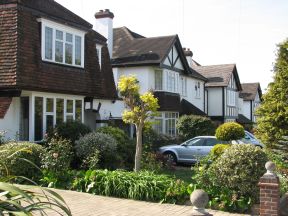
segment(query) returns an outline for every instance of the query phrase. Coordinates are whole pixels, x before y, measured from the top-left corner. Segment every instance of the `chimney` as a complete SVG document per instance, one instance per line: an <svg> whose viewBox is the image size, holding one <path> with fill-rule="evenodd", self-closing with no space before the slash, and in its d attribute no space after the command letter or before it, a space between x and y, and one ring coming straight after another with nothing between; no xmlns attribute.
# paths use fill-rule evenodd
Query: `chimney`
<svg viewBox="0 0 288 216"><path fill-rule="evenodd" d="M113 22L114 14L108 9L104 9L106 10L100 10L99 12L95 13L96 22L94 30L104 36L107 40L108 49L110 57L111 58L112 58L113 46Z"/></svg>
<svg viewBox="0 0 288 216"><path fill-rule="evenodd" d="M188 63L189 66L191 67L193 63L192 60L193 53L192 52L190 49L191 48L183 48L184 54Z"/></svg>

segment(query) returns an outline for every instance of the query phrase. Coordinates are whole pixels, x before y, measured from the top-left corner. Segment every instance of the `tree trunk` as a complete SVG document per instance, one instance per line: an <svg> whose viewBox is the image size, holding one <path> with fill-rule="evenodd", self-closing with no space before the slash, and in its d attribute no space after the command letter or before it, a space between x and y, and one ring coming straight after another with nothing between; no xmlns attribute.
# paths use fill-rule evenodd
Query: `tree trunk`
<svg viewBox="0 0 288 216"><path fill-rule="evenodd" d="M134 171L136 172L140 171L141 167L141 163L142 149L142 131L143 127L141 126L136 126L136 141L137 139L136 146L135 162Z"/></svg>

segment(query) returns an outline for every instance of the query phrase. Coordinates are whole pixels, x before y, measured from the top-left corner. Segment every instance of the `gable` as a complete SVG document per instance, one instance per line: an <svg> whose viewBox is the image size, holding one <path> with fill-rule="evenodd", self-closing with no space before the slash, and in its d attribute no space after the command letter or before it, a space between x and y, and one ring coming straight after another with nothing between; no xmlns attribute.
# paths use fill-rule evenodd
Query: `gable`
<svg viewBox="0 0 288 216"><path fill-rule="evenodd" d="M175 45L170 49L170 50L168 55L165 60L164 59L163 65L167 66L173 69L174 68L178 69L179 70L184 70L184 68L183 63L179 54Z"/></svg>

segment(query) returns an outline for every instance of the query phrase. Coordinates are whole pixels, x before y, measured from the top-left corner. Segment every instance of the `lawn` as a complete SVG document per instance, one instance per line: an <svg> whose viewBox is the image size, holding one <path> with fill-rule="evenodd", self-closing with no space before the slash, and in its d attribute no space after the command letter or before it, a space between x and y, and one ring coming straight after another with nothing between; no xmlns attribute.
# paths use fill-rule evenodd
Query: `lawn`
<svg viewBox="0 0 288 216"><path fill-rule="evenodd" d="M195 173L195 171L191 170L191 167L189 166L178 166L174 168L176 169L164 169L160 171L159 170L159 174L164 174L169 176L174 177L177 179L183 180L185 182L189 184L192 183L192 178L191 178Z"/></svg>

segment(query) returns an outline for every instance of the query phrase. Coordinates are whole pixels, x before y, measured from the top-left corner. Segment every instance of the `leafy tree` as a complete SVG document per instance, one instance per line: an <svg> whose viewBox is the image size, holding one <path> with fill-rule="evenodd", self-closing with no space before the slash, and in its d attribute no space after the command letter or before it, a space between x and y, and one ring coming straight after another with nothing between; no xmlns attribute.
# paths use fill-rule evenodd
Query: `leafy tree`
<svg viewBox="0 0 288 216"><path fill-rule="evenodd" d="M152 92L147 92L141 95L140 95L139 91L140 87L138 83L139 83L135 76L121 76L118 85L119 90L124 102L129 109L124 111L122 116L124 123L131 123L135 125L136 129L136 147L135 162L134 171L138 171L140 170L142 151L142 134L144 126L149 120L149 118L153 116L159 107L157 98L155 98Z"/></svg>
<svg viewBox="0 0 288 216"><path fill-rule="evenodd" d="M192 138L196 136L210 135L214 135L215 133L215 126L212 120L207 117L200 116L194 115L184 115L179 118L179 119L177 123L177 128L179 132L179 135L183 137L186 140Z"/></svg>
<svg viewBox="0 0 288 216"><path fill-rule="evenodd" d="M288 155L288 149L287 142L284 141L288 134L288 38L283 43L279 44L278 47L276 62L274 66L274 78L273 82L269 84L266 94L263 95L263 101L259 108L257 109L256 113L258 116L257 122L258 126L256 132L257 136L262 140L269 149L280 150Z"/></svg>

